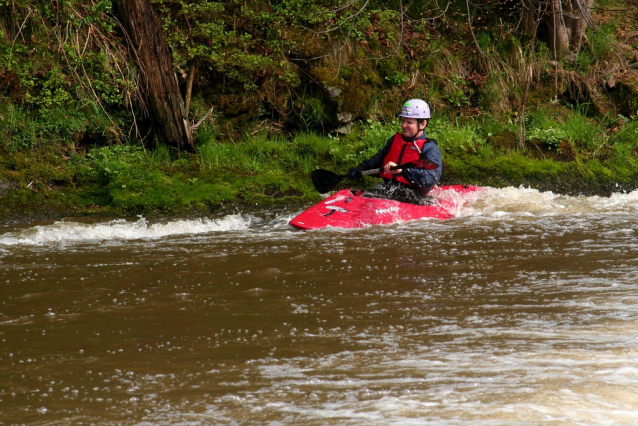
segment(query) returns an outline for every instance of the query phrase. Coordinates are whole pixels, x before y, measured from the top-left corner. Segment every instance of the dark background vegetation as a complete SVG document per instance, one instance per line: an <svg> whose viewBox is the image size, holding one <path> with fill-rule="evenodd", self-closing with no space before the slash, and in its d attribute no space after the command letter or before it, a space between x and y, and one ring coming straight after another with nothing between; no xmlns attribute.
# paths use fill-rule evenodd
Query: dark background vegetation
<svg viewBox="0 0 638 426"><path fill-rule="evenodd" d="M153 0L191 124L201 124L193 133L194 147L164 142L149 110L148 95L140 82L144 72L111 1L81 0L0 0L0 215L5 221L71 214L166 214L192 212L205 214L225 204L307 203L318 198L307 176L316 167L344 170L375 152L396 129L395 118L401 104L411 98L425 98L435 113L428 132L439 140L444 154L444 183L471 183L495 186L522 185L571 194L601 194L634 189L638 181L638 3L634 1L486 1L414 2L302 0L274 1L213 1ZM559 37L567 29L572 38Z"/></svg>

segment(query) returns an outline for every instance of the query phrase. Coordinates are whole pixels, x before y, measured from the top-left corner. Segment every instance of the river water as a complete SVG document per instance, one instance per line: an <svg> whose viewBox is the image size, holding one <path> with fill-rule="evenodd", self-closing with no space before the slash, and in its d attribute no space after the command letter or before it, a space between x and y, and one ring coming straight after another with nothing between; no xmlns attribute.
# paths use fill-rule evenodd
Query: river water
<svg viewBox="0 0 638 426"><path fill-rule="evenodd" d="M486 197L464 208L457 219L443 222L427 220L355 230L296 231L286 224L300 209L285 209L221 215L217 217L150 222L142 218L106 221L70 220L0 227L0 424L410 425L638 425L638 192L602 197L568 197L521 188L489 189Z"/></svg>

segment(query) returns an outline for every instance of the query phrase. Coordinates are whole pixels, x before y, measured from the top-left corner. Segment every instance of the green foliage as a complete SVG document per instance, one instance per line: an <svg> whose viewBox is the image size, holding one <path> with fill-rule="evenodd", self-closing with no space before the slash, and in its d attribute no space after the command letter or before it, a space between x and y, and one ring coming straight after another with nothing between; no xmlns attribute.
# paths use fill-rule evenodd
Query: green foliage
<svg viewBox="0 0 638 426"><path fill-rule="evenodd" d="M565 134L564 138L568 139L574 146L589 150L593 149L598 144L600 144L605 136L600 134L601 126L595 120L591 119L580 113L574 112L568 116L562 127Z"/></svg>
<svg viewBox="0 0 638 426"><path fill-rule="evenodd" d="M486 139L478 121L470 120L460 123L452 123L448 120L438 119L432 121L429 127L428 134L439 141L439 146L443 154L456 154L476 152L485 145Z"/></svg>
<svg viewBox="0 0 638 426"><path fill-rule="evenodd" d="M327 122L336 125L335 105L327 97L316 95L315 83L341 89L344 95L338 101L345 111L362 117L369 111L372 96L371 85L402 86L410 79L410 71L401 69L383 70L385 64L396 64L395 57L400 37L396 23L400 17L397 11L389 10L383 4L358 1L337 6L330 0L271 2L258 1L244 4L231 0L211 1L153 0L162 16L162 22L180 75L184 80L192 70L196 70L195 91L201 95L215 99L227 116L245 114L255 117L261 113L298 119L292 125L303 130L323 130ZM375 69L377 62L353 63L354 58L362 60L378 56L388 58L378 62L379 70ZM345 61L337 60L337 51L345 49L349 58ZM343 42L341 49L334 44ZM327 58L321 61L314 61L318 58ZM360 41L364 49L355 42Z"/></svg>
<svg viewBox="0 0 638 426"><path fill-rule="evenodd" d="M611 138L610 144L618 145L622 145L634 148L638 146L638 120L634 119L628 123L623 127L615 134Z"/></svg>
<svg viewBox="0 0 638 426"><path fill-rule="evenodd" d="M46 72L39 73L25 77L21 82L21 86L25 92L23 100L24 104L39 109L48 109L52 107L64 107L72 98L67 90L70 85L66 78L57 67L54 67Z"/></svg>
<svg viewBox="0 0 638 426"><path fill-rule="evenodd" d="M392 85L396 86L400 86L404 84L409 78L409 76L399 71L393 71L391 74L386 76L385 79L389 81Z"/></svg>
<svg viewBox="0 0 638 426"><path fill-rule="evenodd" d="M315 129L318 130L322 130L324 123L328 117L328 113L326 110L326 106L322 100L314 97L300 97L297 101L298 114L303 123L303 127L307 130Z"/></svg>
<svg viewBox="0 0 638 426"><path fill-rule="evenodd" d="M485 137L491 137L497 134L507 130L511 131L514 129L508 126L507 122L502 121L491 115L484 115L480 121L479 128L482 132Z"/></svg>
<svg viewBox="0 0 638 426"><path fill-rule="evenodd" d="M319 162L330 161L334 162L342 154L341 145L337 139L323 138L310 134L298 134L290 141L280 138L269 138L264 134L259 134L252 138L248 138L241 143L236 144L228 143L218 143L214 141L204 141L197 146L197 156L201 170L208 171L231 170L235 173L245 176L265 175L274 176L280 176L295 171L299 171L305 174L309 174Z"/></svg>
<svg viewBox="0 0 638 426"><path fill-rule="evenodd" d="M148 159L140 146L123 145L95 148L86 155L92 162L97 172L101 174L111 181L117 180L123 177L142 179L146 177L148 173Z"/></svg>
<svg viewBox="0 0 638 426"><path fill-rule="evenodd" d="M612 57L615 49L615 38L614 34L616 30L616 25L603 25L596 30L588 33L589 44L591 55L598 60L603 60Z"/></svg>
<svg viewBox="0 0 638 426"><path fill-rule="evenodd" d="M153 0L174 58L175 67L183 90L192 69L195 73L194 94L201 101L194 105L216 105L219 119L228 120L230 127L240 128L242 122L260 119L276 120L288 130L330 131L341 125L336 113L351 114L357 119L388 118L398 105L408 97L424 97L440 110L462 115L478 106L494 113L512 113L526 101L527 75L531 75L533 91L549 84L549 61L554 55L545 42L534 43L512 29L520 24L520 4L504 15L499 3L487 2L470 11L475 27L468 32L465 3L451 2L444 11L413 4L401 11L399 3L359 0L338 4L331 0L288 0L283 2L219 0ZM111 0L69 0L62 2L7 0L0 7L5 23L0 41L0 65L9 72L16 89L3 95L33 112L52 108L83 109L92 104L103 110L105 143L119 142L137 132L129 130L144 117L137 75L115 19ZM587 34L589 42L575 60L568 58L559 63L599 77L603 61L615 62L620 43L616 19ZM16 145L29 146L30 132L26 128ZM568 79L593 87L580 73ZM330 89L339 89L342 95L326 95ZM477 44L483 53L477 55Z"/></svg>
<svg viewBox="0 0 638 426"><path fill-rule="evenodd" d="M14 108L14 114L10 115L10 149L24 149L55 143L60 140L72 145L82 138L89 137L100 142L119 140L134 121L132 115L132 99L136 90L135 73L123 57L124 50L112 33L116 30L111 0L71 0L60 2L9 0L0 6L0 14L14 24L6 26L14 32L0 39L0 109Z"/></svg>
<svg viewBox="0 0 638 426"><path fill-rule="evenodd" d="M533 127L526 133L528 140L536 141L545 144L549 150L555 149L559 146L561 142L567 139L567 133L564 129L556 127L549 127L544 129L537 127Z"/></svg>
<svg viewBox="0 0 638 426"><path fill-rule="evenodd" d="M558 123L556 114L549 109L545 108L537 108L531 112L525 118L526 131L525 135L527 140L542 144L549 150L556 149L561 142L567 139L567 134L564 128Z"/></svg>
<svg viewBox="0 0 638 426"><path fill-rule="evenodd" d="M638 136L632 142L624 143L616 143L612 145L612 149L613 149L611 157L608 161L608 166L613 175L614 178L621 182L630 182L638 166L638 162L634 154L634 151L638 142Z"/></svg>
<svg viewBox="0 0 638 426"><path fill-rule="evenodd" d="M448 88L449 92L447 97L450 104L457 108L464 106L469 105L469 89L467 89L467 85L464 78L461 76L456 74L452 76L451 83L453 84Z"/></svg>
<svg viewBox="0 0 638 426"><path fill-rule="evenodd" d="M604 25L594 30L587 31L587 35L589 42L588 46L580 51L576 57L576 65L584 71L588 72L599 63L603 61L609 60L614 58L615 49L616 43L614 35L615 30L615 26L609 25Z"/></svg>
<svg viewBox="0 0 638 426"><path fill-rule="evenodd" d="M155 3L164 17L163 24L177 64L181 69L187 69L192 65L197 65L200 69L211 71L216 76L220 76L240 84L241 90L255 91L265 83L271 84L279 82L284 82L294 87L298 82L298 77L291 63L285 58L284 52L291 47L285 33L286 17L264 5L262 9L243 6L234 1L216 2L212 1L194 2L171 0L156 0ZM228 20L230 14L234 19Z"/></svg>
<svg viewBox="0 0 638 426"><path fill-rule="evenodd" d="M158 144L155 148L148 153L150 165L154 166L171 165L171 157L169 149L166 145L162 144Z"/></svg>
<svg viewBox="0 0 638 426"><path fill-rule="evenodd" d="M364 127L364 131L361 136L362 140L366 143L376 143L383 147L387 139L395 133L401 131L400 123L399 119L395 117L390 121L374 121L370 119L367 120Z"/></svg>
<svg viewBox="0 0 638 426"><path fill-rule="evenodd" d="M93 124L91 118L75 111L62 108L50 108L33 112L24 107L0 103L0 130L7 137L3 139L5 150L10 151L40 147L56 141L64 141L71 144L75 136L83 134L91 129Z"/></svg>

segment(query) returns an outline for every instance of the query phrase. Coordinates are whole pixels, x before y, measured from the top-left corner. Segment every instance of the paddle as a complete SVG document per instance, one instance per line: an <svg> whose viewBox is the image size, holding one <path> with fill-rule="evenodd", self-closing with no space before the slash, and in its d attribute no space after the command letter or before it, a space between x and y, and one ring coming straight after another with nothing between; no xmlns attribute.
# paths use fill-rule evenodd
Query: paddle
<svg viewBox="0 0 638 426"><path fill-rule="evenodd" d="M316 190L320 193L327 193L336 187L336 185L348 176L342 175L323 169L316 169L311 174L311 179ZM396 170L406 168L420 168L430 170L438 169L439 164L430 160L423 159L391 167L391 170ZM363 175L372 175L381 173L383 169L372 169L360 172Z"/></svg>

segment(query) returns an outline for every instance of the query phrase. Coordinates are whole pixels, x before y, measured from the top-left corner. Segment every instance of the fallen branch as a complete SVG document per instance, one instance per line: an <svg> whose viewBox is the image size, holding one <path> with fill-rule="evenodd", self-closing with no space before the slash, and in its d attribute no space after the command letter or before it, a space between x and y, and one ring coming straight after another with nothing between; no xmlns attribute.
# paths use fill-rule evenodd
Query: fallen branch
<svg viewBox="0 0 638 426"><path fill-rule="evenodd" d="M190 126L191 131L193 131L197 130L200 126L213 111L214 110L214 106L212 106L208 112L195 124Z"/></svg>

